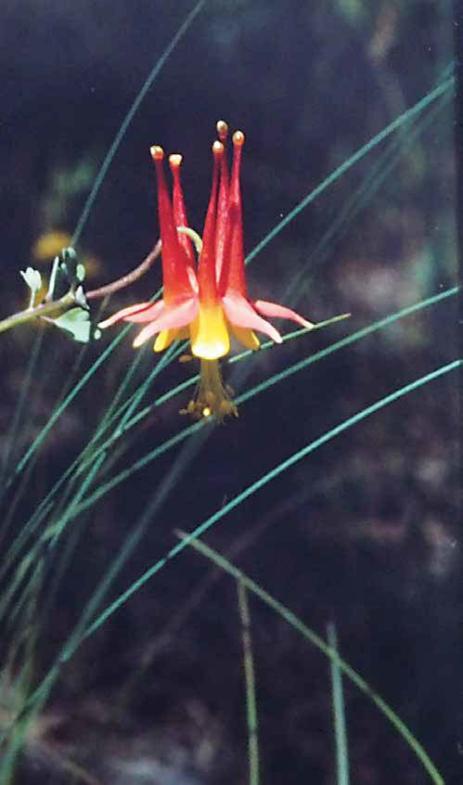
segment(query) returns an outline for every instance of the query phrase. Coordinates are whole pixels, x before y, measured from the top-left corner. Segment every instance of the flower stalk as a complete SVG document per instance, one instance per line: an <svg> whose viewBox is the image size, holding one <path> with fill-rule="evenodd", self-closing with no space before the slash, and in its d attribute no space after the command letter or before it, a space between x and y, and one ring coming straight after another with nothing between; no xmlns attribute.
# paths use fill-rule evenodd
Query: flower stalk
<svg viewBox="0 0 463 785"><path fill-rule="evenodd" d="M0 333L9 330L33 320L33 319L46 317L53 318L61 315L75 304L75 297L74 293L69 292L61 298L57 300L44 303L32 308L28 308L22 311L16 313L0 321Z"/></svg>

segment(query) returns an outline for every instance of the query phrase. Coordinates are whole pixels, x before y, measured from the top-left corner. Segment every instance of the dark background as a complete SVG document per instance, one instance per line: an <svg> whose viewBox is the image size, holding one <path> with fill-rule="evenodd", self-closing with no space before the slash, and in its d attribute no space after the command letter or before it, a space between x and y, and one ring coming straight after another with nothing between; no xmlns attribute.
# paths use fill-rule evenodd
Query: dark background
<svg viewBox="0 0 463 785"><path fill-rule="evenodd" d="M89 261L89 285L100 285L126 272L143 258L157 238L153 169L148 150L153 143L184 154L184 179L191 224L201 232L210 181L210 146L219 117L246 132L243 184L247 252L333 169L438 83L453 57L451 4L422 1L397 2L224 0L208 3L161 72L120 147L81 238L79 250ZM254 496L214 528L206 540L223 553L232 548L237 564L323 635L327 621L335 620L342 654L392 705L424 745L450 784L462 781L461 652L461 570L458 510L458 390L452 373L391 405L336 439ZM200 557L187 551L130 600L68 663L41 720L38 746L29 751L19 781L62 781L52 751L80 762L100 783L243 783L247 781L245 706L236 586ZM0 204L2 247L2 317L25 304L18 271L34 261L34 243L46 232L60 230L72 234L95 173L139 87L192 6L188 2L3 0L0 12ZM454 284L456 264L452 106L449 102L411 143L402 131L402 154L382 184L322 250L318 245L382 155L384 145L374 150L319 197L252 262L248 275L251 294L292 304L314 321L349 311L352 319L251 359L226 376L237 393L352 331ZM362 408L457 356L454 298L422 311L335 354L241 406L239 420L210 431L113 587L113 598L172 545L174 528L189 530L270 468ZM281 620L251 601L263 783L336 782L328 663ZM139 472L98 505L83 521L84 533L45 620L37 654L39 674L51 662L109 562L181 454L181 447ZM17 526L84 445L133 355L127 339L109 364L75 401L53 430L17 512ZM353 782L361 785L428 783L419 762L371 703L346 682L347 719ZM46 421L80 349L52 327L47 332L16 451L18 457ZM2 335L1 433L6 433L37 331L30 327ZM152 415L115 466L120 469L186 425L177 412L186 402L179 397ZM149 296L160 283L157 269L110 304L111 309ZM151 391L156 395L185 378L192 370L174 364ZM82 367L89 365L107 343L107 338L88 349ZM138 368L140 382L153 366L149 351Z"/></svg>

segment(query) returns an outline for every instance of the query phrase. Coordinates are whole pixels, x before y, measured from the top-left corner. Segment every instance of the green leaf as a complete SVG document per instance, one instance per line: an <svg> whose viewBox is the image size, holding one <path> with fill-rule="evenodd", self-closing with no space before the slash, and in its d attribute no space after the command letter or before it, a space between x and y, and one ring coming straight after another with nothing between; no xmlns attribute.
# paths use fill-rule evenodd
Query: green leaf
<svg viewBox="0 0 463 785"><path fill-rule="evenodd" d="M83 308L76 307L71 309L56 319L50 319L51 322L60 329L70 334L74 340L83 343L87 343L92 339L99 339L101 336L101 331L97 329L93 330L89 312Z"/></svg>

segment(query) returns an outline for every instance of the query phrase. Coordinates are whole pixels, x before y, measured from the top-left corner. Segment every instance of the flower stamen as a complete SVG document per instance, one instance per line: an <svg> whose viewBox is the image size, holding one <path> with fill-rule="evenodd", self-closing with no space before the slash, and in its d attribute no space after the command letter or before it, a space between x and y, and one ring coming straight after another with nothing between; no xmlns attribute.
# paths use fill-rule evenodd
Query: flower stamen
<svg viewBox="0 0 463 785"><path fill-rule="evenodd" d="M186 409L181 410L181 414L188 414L195 419L209 418L214 415L219 421L223 421L228 416L238 417L238 410L231 397L231 391L223 382L218 361L201 359L200 376L200 380L194 397L189 403Z"/></svg>

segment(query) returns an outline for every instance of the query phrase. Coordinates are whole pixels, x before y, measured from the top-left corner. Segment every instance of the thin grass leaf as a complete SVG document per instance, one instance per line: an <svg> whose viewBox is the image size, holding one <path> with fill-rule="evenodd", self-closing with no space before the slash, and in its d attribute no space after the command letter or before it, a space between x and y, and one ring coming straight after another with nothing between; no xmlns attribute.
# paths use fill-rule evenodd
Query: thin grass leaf
<svg viewBox="0 0 463 785"><path fill-rule="evenodd" d="M166 48L164 52L154 65L126 115L104 159L74 231L71 246L77 246L101 187L116 153L135 115L154 82L176 47L188 30L206 3L206 0L200 0L190 12ZM16 467L14 475L19 474L35 452L41 445L52 428L63 412L118 344L123 332L123 330L97 360L89 370L77 383L57 408L52 413L49 421L36 438ZM6 487L12 485L10 480Z"/></svg>
<svg viewBox="0 0 463 785"><path fill-rule="evenodd" d="M287 378L339 350L391 324L399 319L454 295L458 292L458 287L455 287L418 303L407 307L358 331L314 354L273 375L236 398L238 406L243 403ZM95 503L115 487L156 459L203 428L211 428L213 422L209 420L194 423L159 445L128 467L124 469L98 488L80 507L80 511L84 510ZM193 384L197 377L179 385L159 398L138 417L137 422L155 408ZM247 350L229 362L235 362L253 353ZM291 333L292 339L308 331L302 329ZM272 345L269 341L261 347L266 348Z"/></svg>
<svg viewBox="0 0 463 785"><path fill-rule="evenodd" d="M28 550L20 567L16 570L8 590L2 594L0 606L0 618L9 611L11 622L21 611L32 581L38 587L37 579L42 573L46 562L52 558L52 553L58 542L68 522L76 516L75 511L81 500L85 495L89 487L96 477L105 457L104 453L97 458L87 476L80 486L74 498L69 504L64 514L50 522L42 534L36 546ZM23 591L15 602L14 607L10 610L10 603L13 599L16 592L24 583ZM34 567L26 583L29 568Z"/></svg>
<svg viewBox="0 0 463 785"><path fill-rule="evenodd" d="M24 378L22 382L18 400L15 409L11 424L6 437L6 448L4 454L0 475L0 499L3 494L4 480L7 473L9 463L14 457L14 450L18 435L19 428L24 422L24 415L31 391L43 341L43 330L40 330L33 343L32 350L30 354Z"/></svg>
<svg viewBox="0 0 463 785"><path fill-rule="evenodd" d="M330 665L333 719L335 740L337 780L337 785L350 785L349 762L345 705L344 694L341 671L337 660L331 658ZM334 623L330 622L327 626L327 637L328 643L331 649L338 654L338 650L336 628Z"/></svg>
<svg viewBox="0 0 463 785"><path fill-rule="evenodd" d="M406 134L401 133L392 139L377 161L369 167L367 175L342 207L337 216L332 220L313 250L308 255L306 262L293 277L282 298L295 306L314 279L316 270L333 252L333 245L345 232L362 210L371 205L373 197L402 161L404 156L416 143L418 138L428 130L445 107L447 107L452 98L451 93L445 93L423 117L414 117L401 128ZM409 127L414 121L416 127Z"/></svg>
<svg viewBox="0 0 463 785"><path fill-rule="evenodd" d="M237 581L241 581L247 590L259 598L262 602L273 610L300 634L320 651L344 673L351 682L375 704L380 711L388 720L412 750L423 766L434 785L445 785L444 779L430 758L428 754L404 722L383 698L373 690L366 680L340 656L337 650L325 642L323 638L307 625L289 609L253 580L219 553L203 542L186 535L182 539L181 543L192 547Z"/></svg>
<svg viewBox="0 0 463 785"><path fill-rule="evenodd" d="M106 155L84 207L73 235L71 245L74 246L78 244L89 216L109 168L126 133L131 124L136 113L160 72L175 49L205 5L206 0L199 0L187 16L168 45L151 70L124 119Z"/></svg>
<svg viewBox="0 0 463 785"><path fill-rule="evenodd" d="M331 185L351 167L360 160L373 148L408 121L421 112L437 98L453 88L454 76L447 78L439 85L416 104L397 118L335 170L312 191L259 242L247 257L248 263L259 254L261 250L307 206L317 198L325 189ZM77 384L57 410L53 412L50 420L18 464L15 471L15 475L21 472L37 448L41 445L58 418L111 353L125 334L124 329L103 353ZM145 84L131 109L135 112L149 87ZM88 210L86 215L82 214L75 235L79 236L88 216ZM192 11L193 17L201 10L204 3L200 2ZM133 113L129 122L124 121L124 133L133 117ZM102 175L102 181L107 171L108 164Z"/></svg>
<svg viewBox="0 0 463 785"><path fill-rule="evenodd" d="M248 753L249 775L249 785L260 785L259 759L258 721L256 695L254 659L251 632L251 620L246 588L242 581L237 580L238 605L241 623L243 658L243 666L245 682L247 726L248 732Z"/></svg>
<svg viewBox="0 0 463 785"><path fill-rule="evenodd" d="M52 412L49 420L39 433L24 455L18 463L11 478L7 484L7 488L11 484L15 476L21 473L33 455L43 443L53 427L65 410L83 388L87 384L98 369L104 364L118 344L124 339L129 329L124 328L113 340L76 384L59 406Z"/></svg>
<svg viewBox="0 0 463 785"><path fill-rule="evenodd" d="M150 460L152 460L184 439L186 435L190 435L202 426L201 422L191 426L156 448L138 462L122 472L100 488L76 509L77 513L88 508L102 495L124 479L127 479L134 470L134 466L141 468ZM363 337L371 332L373 328L379 329L400 316L395 314L345 339L304 361L302 366L300 362L293 367L298 369L328 354L336 348L340 348L358 337ZM424 303L429 304L436 302L452 293L456 293L456 288L414 306L402 310L399 314L414 312L418 307L423 307ZM272 379L285 379L289 374L287 370L258 386L259 391L265 389L273 383ZM125 557L133 550L131 546ZM246 400L246 393L240 399ZM142 531L147 523L142 523ZM68 515L67 522L72 519ZM159 504L156 500L155 507ZM296 331L297 335L302 331Z"/></svg>
<svg viewBox="0 0 463 785"><path fill-rule="evenodd" d="M438 98L454 88L455 80L452 76L445 79L434 89L428 93L418 102L396 118L365 144L361 147L339 166L314 189L299 202L256 246L247 257L247 263L249 263L293 220L311 203L353 166L391 134L400 128L425 109Z"/></svg>
<svg viewBox="0 0 463 785"><path fill-rule="evenodd" d="M91 636L134 594L162 569L169 562L178 556L190 542L197 539L246 500L295 465L321 447L368 417L404 396L413 392L431 382L463 366L463 360L455 360L429 373L398 389L348 418L287 458L250 485L199 525L183 540L168 551L166 555L159 559L137 579L91 623L81 639ZM157 510L167 494L164 484L146 511L151 515ZM72 654L76 649L81 641L73 647ZM170 486L173 478L169 478Z"/></svg>
<svg viewBox="0 0 463 785"><path fill-rule="evenodd" d="M242 402L309 365L363 337L392 323L396 320L423 308L437 303L457 293L458 287L454 288L441 293L389 316L339 341L314 355L299 362L282 372L271 377L238 398L238 402ZM76 514L88 509L115 486L129 477L133 473L161 455L203 427L203 422L197 422L157 447L145 456L101 486L76 509ZM26 524L4 559L3 572L11 565L11 559L16 558L21 548L44 518L44 512L52 502L58 490L68 476L72 476L78 464L77 458L44 499L42 510L38 509L30 521ZM156 401L153 406L159 405L181 390L192 384L195 380L188 380ZM152 407L146 407L132 422L127 423L127 429L148 414ZM237 362L253 352L244 352L231 359L231 363ZM286 341L306 332L306 330L298 330L285 337ZM111 438L100 447L104 451L113 443ZM9 602L11 595L9 591L3 599ZM89 457L89 460L97 458L98 452ZM267 342L262 348L271 347L271 342ZM28 557L34 559L34 550ZM14 590L18 587L15 579ZM207 422L208 427L212 424Z"/></svg>

